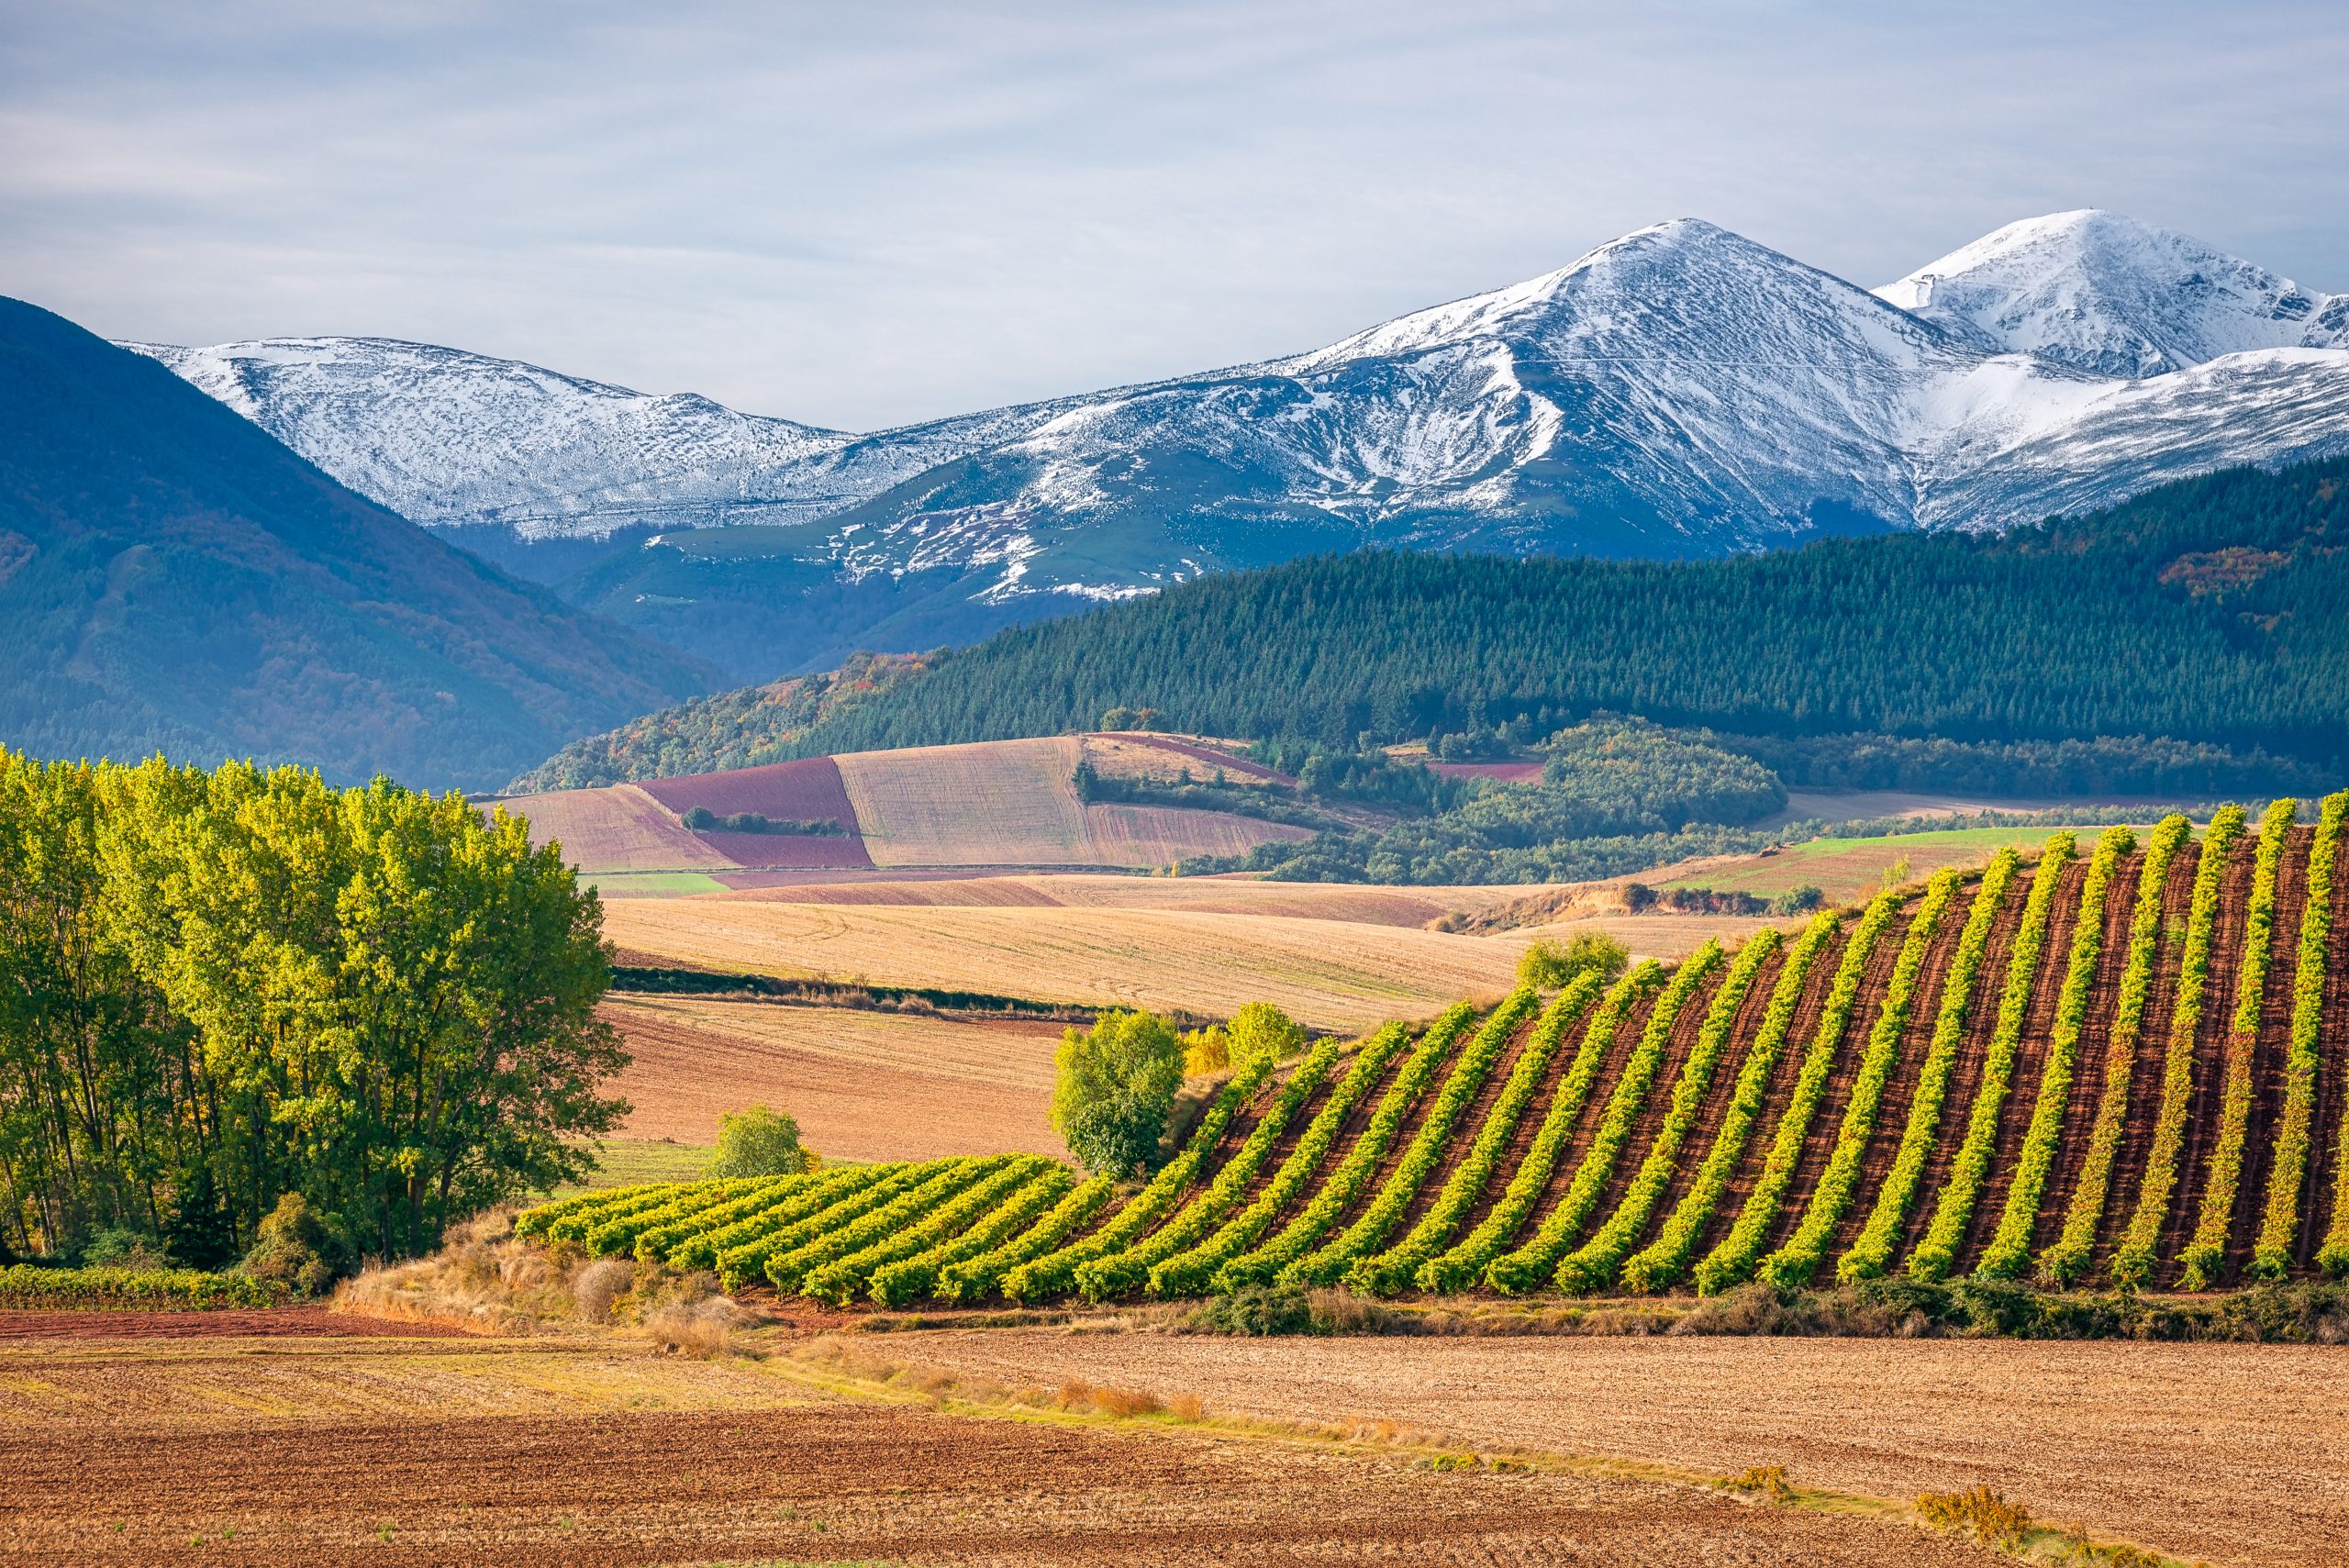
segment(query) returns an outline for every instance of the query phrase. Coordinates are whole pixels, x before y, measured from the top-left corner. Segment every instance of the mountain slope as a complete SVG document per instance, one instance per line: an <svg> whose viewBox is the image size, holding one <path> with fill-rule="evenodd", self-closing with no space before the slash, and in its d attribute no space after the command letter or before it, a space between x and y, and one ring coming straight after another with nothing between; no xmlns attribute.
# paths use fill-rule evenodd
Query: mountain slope
<svg viewBox="0 0 2349 1568"><path fill-rule="evenodd" d="M2022 352L2100 375L2137 378L2165 374L2243 350L2286 348L2349 348L2349 295L2326 296L2181 234L2104 211L2083 209L2012 223L1876 291L1882 298L1990 351Z"/></svg>
<svg viewBox="0 0 2349 1568"><path fill-rule="evenodd" d="M311 763L340 781L387 771L414 784L494 785L571 737L707 689L707 669L524 585L338 484L256 428L156 365L26 303L0 299L0 741L39 753L133 756L158 749L195 762L235 753Z"/></svg>
<svg viewBox="0 0 2349 1568"><path fill-rule="evenodd" d="M461 428L428 455L453 475L441 521L487 548L498 529L527 526L584 534L664 518L658 540L627 538L563 584L567 595L758 678L835 661L854 646L905 651L1219 572L1355 547L1665 558L1713 556L1834 534L1915 528L1999 528L2119 498L2185 473L2349 450L2349 360L2331 301L2163 231L2068 215L2005 231L1876 295L1712 225L1685 219L1627 235L1542 278L1404 317L1307 354L851 439L790 425L752 457L713 444L707 467L686 470L620 443L607 486L572 482L560 517L514 482L502 447L471 450ZM281 407L266 364L292 347L164 353L184 368L236 361L253 416L326 467L396 506L368 438L398 407L358 375L331 418L314 402ZM533 404L508 399L489 427L527 426ZM399 383L403 398L440 396L429 377ZM719 515L751 526L685 530Z"/></svg>

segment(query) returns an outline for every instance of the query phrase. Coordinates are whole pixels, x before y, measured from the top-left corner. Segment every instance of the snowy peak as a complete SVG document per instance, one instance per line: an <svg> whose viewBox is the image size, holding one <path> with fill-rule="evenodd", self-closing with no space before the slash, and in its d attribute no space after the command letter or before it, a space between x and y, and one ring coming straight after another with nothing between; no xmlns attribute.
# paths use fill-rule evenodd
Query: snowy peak
<svg viewBox="0 0 2349 1568"><path fill-rule="evenodd" d="M791 421L740 414L694 394L652 395L516 361L397 339L329 337L273 339L195 349L127 342L250 419L352 488L420 523L496 520L529 537L564 534L601 536L636 521L716 522L766 493L762 481L840 450L851 438Z"/></svg>
<svg viewBox="0 0 2349 1568"><path fill-rule="evenodd" d="M2022 352L2099 374L2137 379L2182 370L2235 351L2293 347L2349 347L2349 297L2321 295L2180 233L2100 210L2081 209L2012 223L1876 291L1882 298L1987 350Z"/></svg>

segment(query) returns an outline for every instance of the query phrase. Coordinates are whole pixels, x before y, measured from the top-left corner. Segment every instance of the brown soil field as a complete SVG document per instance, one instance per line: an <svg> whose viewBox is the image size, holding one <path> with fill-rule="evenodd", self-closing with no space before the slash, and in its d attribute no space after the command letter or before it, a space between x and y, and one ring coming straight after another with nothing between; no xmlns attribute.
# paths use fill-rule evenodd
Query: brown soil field
<svg viewBox="0 0 2349 1568"><path fill-rule="evenodd" d="M1420 928L1448 914L1478 912L1515 903L1526 895L1521 885L1425 887L1273 882L1248 876L1169 877L1077 873L890 880L870 879L757 888L716 896L742 901L980 907L1083 907L1188 911L1206 914L1252 914Z"/></svg>
<svg viewBox="0 0 2349 1568"><path fill-rule="evenodd" d="M818 1560L1007 1564L1570 1562L1590 1564L1965 1564L1994 1558L1891 1520L1757 1507L1698 1486L1595 1474L1430 1472L1393 1456L1147 1423L974 1418L849 1396L748 1362L685 1362L607 1341L218 1339L126 1348L102 1341L0 1342L0 1468L9 1478L0 1556L31 1562L285 1562L618 1564Z"/></svg>
<svg viewBox="0 0 2349 1568"><path fill-rule="evenodd" d="M636 785L511 797L500 802L509 813L528 818L534 843L559 842L571 863L593 870L640 871L731 869L736 863L684 828L670 810Z"/></svg>
<svg viewBox="0 0 2349 1568"><path fill-rule="evenodd" d="M795 904L729 898L619 901L606 908L607 936L631 951L729 971L1017 994L1047 1000L1182 1008L1225 1017L1250 1000L1271 1000L1310 1026L1359 1029L1391 1018L1428 1016L1464 996L1496 997L1508 990L1527 933L1491 938L1286 917L1097 908L960 908Z"/></svg>
<svg viewBox="0 0 2349 1568"><path fill-rule="evenodd" d="M1196 1395L1212 1408L1300 1421L1366 1415L1421 1426L1479 1446L1613 1455L1733 1472L1752 1463L1782 1464L1794 1483L1887 1497L1988 1484L2055 1524L2076 1523L2160 1551L2236 1564L2349 1564L2349 1405L2341 1393L2349 1351L2334 1347L1687 1338L1262 1340L1017 1330L924 1334L907 1358L1008 1383L1053 1384L1068 1377Z"/></svg>
<svg viewBox="0 0 2349 1568"><path fill-rule="evenodd" d="M1130 777L1177 783L1186 769L1196 782L1208 782L1220 771L1228 784L1245 785L1294 784L1291 777L1209 744L1144 732L1093 732L1082 736L1082 757L1105 777Z"/></svg>
<svg viewBox="0 0 2349 1568"><path fill-rule="evenodd" d="M763 1102L796 1118L807 1141L828 1157L854 1160L918 1159L1014 1151L1060 1155L1064 1151L1047 1118L1060 1025L1017 1019L960 1020L931 1016L673 996L627 995L607 1000L600 1012L620 1029L634 1061L609 1086L634 1106L620 1136L714 1144L718 1114Z"/></svg>

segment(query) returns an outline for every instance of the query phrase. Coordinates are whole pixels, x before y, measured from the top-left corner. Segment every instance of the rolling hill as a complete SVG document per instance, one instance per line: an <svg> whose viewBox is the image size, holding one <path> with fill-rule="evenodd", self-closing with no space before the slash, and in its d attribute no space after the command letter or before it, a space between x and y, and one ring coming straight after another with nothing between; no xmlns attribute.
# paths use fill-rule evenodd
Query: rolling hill
<svg viewBox="0 0 2349 1568"><path fill-rule="evenodd" d="M2349 306L2181 236L2110 214L2075 212L2014 225L1874 294L1707 222L1682 219L1628 234L1543 276L1404 316L1308 353L859 436L737 414L694 397L658 398L455 350L370 339L288 338L190 350L139 344L356 488L538 576L565 578L566 595L757 679L833 662L857 648L907 652L1221 572L1360 547L1685 559L1895 528L1998 528L2093 506L2199 472L2349 450Z"/></svg>
<svg viewBox="0 0 2349 1568"><path fill-rule="evenodd" d="M1616 983L1585 975L1551 998L1520 991L1496 1007L1462 1004L1424 1027L1387 1026L1352 1047L1332 1038L1285 1071L1246 1067L1224 1087L1186 1149L1137 1192L1065 1180L1022 1212L965 1195L1000 1166L982 1160L890 1167L802 1190L643 1189L526 1217L523 1229L609 1235L623 1251L655 1221L671 1222L651 1256L711 1231L689 1217L714 1202L728 1226L703 1257L727 1277L846 1301L1181 1297L1262 1284L1351 1286L1359 1291L1605 1294L1891 1281L1912 1292L1958 1279L2189 1289L2349 1271L2349 884L2334 873L2349 796L2332 797L2313 828L2294 823L2288 802L2255 823L2222 811L2198 844L2180 817L2142 837L2116 828L2089 845L2058 834L2034 862L2012 854L1880 894L1864 911L1821 914L1792 937L1768 930L1732 952L1709 943L1673 966L1640 965Z"/></svg>
<svg viewBox="0 0 2349 1568"><path fill-rule="evenodd" d="M340 783L387 772L412 784L493 786L572 737L708 688L708 668L518 582L333 481L257 428L157 365L25 303L0 299L0 741L42 755L134 757L159 751L193 762L236 755L313 764Z"/></svg>

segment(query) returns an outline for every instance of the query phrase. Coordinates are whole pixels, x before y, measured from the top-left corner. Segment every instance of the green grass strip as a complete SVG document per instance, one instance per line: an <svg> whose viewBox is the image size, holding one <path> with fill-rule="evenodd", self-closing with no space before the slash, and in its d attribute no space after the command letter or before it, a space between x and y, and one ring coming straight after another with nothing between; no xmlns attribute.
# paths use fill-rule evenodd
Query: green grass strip
<svg viewBox="0 0 2349 1568"><path fill-rule="evenodd" d="M1147 1284L1148 1293L1161 1298L1197 1294L1205 1289L1225 1265L1249 1250L1319 1171L1322 1163L1353 1110L1382 1079L1396 1057L1411 1043L1404 1027L1390 1023L1362 1044L1347 1072L1266 1185L1250 1204L1202 1241L1152 1266Z"/></svg>
<svg viewBox="0 0 2349 1568"><path fill-rule="evenodd" d="M1738 1016L1762 968L1783 947L1783 935L1768 927L1746 942L1709 1005L1697 1039L1675 1084L1667 1113L1621 1200L1597 1232L1561 1262L1553 1279L1558 1289L1568 1294L1591 1294L1613 1284L1623 1259L1631 1251L1678 1172L1680 1151L1694 1129L1728 1046Z"/></svg>
<svg viewBox="0 0 2349 1568"><path fill-rule="evenodd" d="M1767 1098L1769 1081L1780 1060L1816 956L1839 924L1834 913L1817 914L1789 951L1761 1026L1748 1050L1723 1123L1691 1184L1653 1241L1625 1262L1620 1278L1625 1289L1643 1293L1662 1290L1678 1283L1687 1270L1688 1262L1742 1162Z"/></svg>
<svg viewBox="0 0 2349 1568"><path fill-rule="evenodd" d="M2134 851L2134 836L2127 828L2106 829L2087 870L2055 1015L2031 1118L1998 1227L1976 1268L1976 1276L1991 1279L2013 1279L2025 1270L2041 1205L2067 1118L2081 1039L2097 970L2102 957L2105 914L2110 883L2121 855Z"/></svg>
<svg viewBox="0 0 2349 1568"><path fill-rule="evenodd" d="M1728 1234L1697 1267L1696 1279L1699 1294L1714 1295L1744 1283L1751 1277L1766 1239L1781 1217L1781 1207L1799 1163L1810 1124L1824 1095L1833 1065L1856 1002L1867 962L1905 896L1898 889L1887 889L1872 901L1856 925L1833 977L1819 1026L1808 1046L1795 1088L1778 1122L1765 1166Z"/></svg>
<svg viewBox="0 0 2349 1568"><path fill-rule="evenodd" d="M1285 1268L1279 1277L1287 1284L1331 1284L1386 1241L1442 1157L1457 1122L1480 1092L1507 1047L1539 1002L1532 988L1520 988L1504 1000L1462 1051L1450 1076L1373 1201L1338 1238Z"/></svg>
<svg viewBox="0 0 2349 1568"><path fill-rule="evenodd" d="M1452 1292L1470 1286L1508 1247L1539 1201L1576 1127L1600 1066L1616 1041L1623 1021L1638 1000L1663 982L1662 966L1648 962L1629 971L1607 992L1582 1033L1575 1055L1525 1154L1499 1200L1470 1234L1448 1251L1422 1265L1415 1281L1423 1291ZM1541 1027L1556 1024L1563 1038L1575 1023L1566 1005L1579 995L1571 989L1562 995Z"/></svg>
<svg viewBox="0 0 2349 1568"><path fill-rule="evenodd" d="M1375 1173L1406 1117L1433 1084L1434 1078L1475 1020L1475 1009L1463 1002L1447 1010L1426 1031L1375 1110L1372 1118L1307 1206L1268 1240L1226 1263L1215 1278L1218 1290L1230 1291L1247 1284L1269 1283L1290 1262L1304 1255L1336 1224Z"/></svg>
<svg viewBox="0 0 2349 1568"><path fill-rule="evenodd" d="M1391 1294L1413 1284L1419 1273L1448 1241L1485 1188L1543 1082L1570 1022L1583 1013L1600 992L1601 981L1596 973L1578 975L1543 1012L1465 1156L1453 1167L1433 1203L1404 1239L1375 1258L1358 1262L1349 1273L1349 1283L1377 1295Z"/></svg>
<svg viewBox="0 0 2349 1568"><path fill-rule="evenodd" d="M1610 1096L1604 1115L1564 1196L1531 1239L1515 1250L1494 1260L1485 1272L1486 1284L1506 1294L1521 1294L1546 1284L1602 1199L1652 1091L1679 1016L1725 957L1718 942L1709 939L1682 962L1660 995Z"/></svg>
<svg viewBox="0 0 2349 1568"><path fill-rule="evenodd" d="M2110 1193L2111 1174L2124 1129L2134 1064L2161 940L2164 900L2171 866L2190 836L2191 824L2184 816L2172 815L2157 826L2149 840L2132 919L2130 944L2106 1051L2105 1075L2089 1144L2059 1239L2040 1253L2037 1267L2042 1281L2057 1289L2074 1284L2087 1273Z"/></svg>
<svg viewBox="0 0 2349 1568"><path fill-rule="evenodd" d="M2286 796L2272 802L2263 819L2258 843L2233 1017L2228 1040L2219 1129L2195 1234L2180 1256L2183 1289L2196 1292L2215 1284L2223 1265L2225 1248L2239 1192L2253 1086L2252 1070L2266 981L2276 947L2275 902L2282 856L2299 802Z"/></svg>
<svg viewBox="0 0 2349 1568"><path fill-rule="evenodd" d="M1838 1262L1838 1277L1846 1282L1879 1277L1888 1272L1928 1162L1938 1142L1948 1083L1954 1068L1978 974L1997 917L2021 861L2014 850L2009 847L1998 851L1986 870L1949 968L1931 1040L1895 1159L1860 1235Z"/></svg>
<svg viewBox="0 0 2349 1568"><path fill-rule="evenodd" d="M1819 1269L1835 1230L1855 1199L1867 1150L1873 1139L1885 1087L1899 1053L1923 976L1924 961L1962 883L1962 873L1947 867L1932 877L1897 958L1878 1017L1868 1039L1831 1156L1792 1238L1760 1264L1759 1275L1783 1290L1808 1284Z"/></svg>
<svg viewBox="0 0 2349 1568"><path fill-rule="evenodd" d="M2154 1134L2132 1216L2108 1269L2116 1284L2132 1288L2143 1284L2151 1274L2155 1250L2179 1178L2178 1164L2192 1086L2196 1040L2207 993L2210 951L2228 854L2246 825L2242 808L2230 805L2216 812L2203 840L2191 900L2178 988L2165 1052L2163 1089Z"/></svg>
<svg viewBox="0 0 2349 1568"><path fill-rule="evenodd" d="M1932 1222L1906 1264L1909 1276L1929 1282L1944 1279L1954 1265L1993 1164L2000 1114L2008 1095L2062 871L2073 857L2076 842L2070 832L2057 832L2047 841L2034 875L2006 973L2000 1006L1968 1121L1967 1131L1939 1195Z"/></svg>
<svg viewBox="0 0 2349 1568"><path fill-rule="evenodd" d="M2286 1074L2285 1103L2251 1272L2259 1278L2281 1280L2288 1273L2308 1160L2318 1073L2321 1070L2320 1035L2328 951L2332 926L2332 880L2344 813L2349 813L2349 792L2324 799L2308 861L2308 898L2301 924Z"/></svg>

